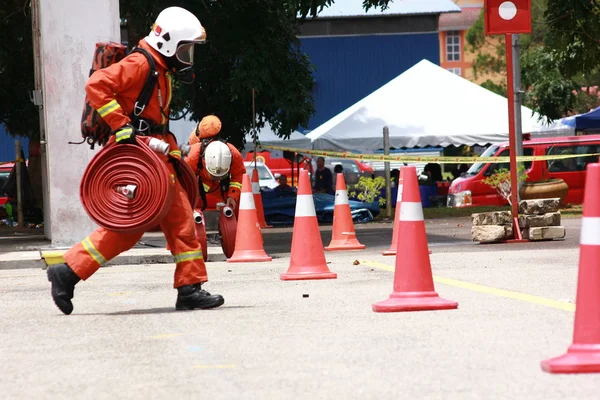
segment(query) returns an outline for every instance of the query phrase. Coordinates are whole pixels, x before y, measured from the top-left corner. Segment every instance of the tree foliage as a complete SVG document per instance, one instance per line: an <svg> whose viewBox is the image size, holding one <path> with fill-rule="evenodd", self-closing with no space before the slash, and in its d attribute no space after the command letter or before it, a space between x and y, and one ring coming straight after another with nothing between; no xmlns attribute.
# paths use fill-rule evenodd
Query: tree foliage
<svg viewBox="0 0 600 400"><path fill-rule="evenodd" d="M522 85L525 91L524 104L552 120L574 113L586 112L600 104L595 88L600 82L598 68L600 57L600 27L600 7L597 0L532 0L532 35L521 35L521 59ZM468 32L466 37L470 51L476 53L474 68L476 74L488 74L501 78L484 82L482 86L506 96L505 65L506 65L504 36L489 37L484 34L483 12L479 19ZM491 52L481 51L485 48L492 48Z"/></svg>
<svg viewBox="0 0 600 400"><path fill-rule="evenodd" d="M32 33L31 12L29 6L30 0L1 0L0 5L0 29L3 33L3 43L0 47L0 105L0 123L5 125L9 133L15 136L24 136L39 140L39 115L37 107L30 101L30 93L34 88L33 44Z"/></svg>
<svg viewBox="0 0 600 400"><path fill-rule="evenodd" d="M286 137L299 126L305 126L314 112L312 66L307 56L301 51L297 37L299 30L298 17L304 18L315 17L323 8L332 5L335 0L178 0L120 0L120 15L127 20L130 43L134 44L146 35L159 12L166 7L176 5L186 8L198 16L208 32L208 44L196 48L196 81L193 87L178 85L173 105L175 110L191 109L191 119L198 120L208 114L214 113L223 119L223 135L238 145L242 142L245 133L253 127L253 108L252 93L254 88L258 129L268 121L278 135ZM0 105L0 123L4 123L12 134L39 139L39 122L38 109L30 102L29 93L34 87L33 57L30 0L3 0L0 4L0 26L4 34L4 44L0 49L0 91L3 95ZM386 8L390 0L363 0L364 8L377 7Z"/></svg>

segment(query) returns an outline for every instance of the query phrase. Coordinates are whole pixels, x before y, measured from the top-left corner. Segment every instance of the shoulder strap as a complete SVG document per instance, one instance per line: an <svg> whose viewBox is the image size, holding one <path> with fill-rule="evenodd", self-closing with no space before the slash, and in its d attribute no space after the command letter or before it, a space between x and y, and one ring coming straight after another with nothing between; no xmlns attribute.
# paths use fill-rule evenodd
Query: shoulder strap
<svg viewBox="0 0 600 400"><path fill-rule="evenodd" d="M155 61L151 55L147 50L140 47L135 47L131 53L137 52L143 54L146 58L150 66L150 72L148 76L145 84L136 102L132 113L134 118L138 118L143 112L149 101L159 77L159 73L156 67Z"/></svg>
<svg viewBox="0 0 600 400"><path fill-rule="evenodd" d="M207 205L206 191L204 187L204 185L200 176L198 176L198 181L200 197L202 201L202 205L201 210L203 211L206 209Z"/></svg>

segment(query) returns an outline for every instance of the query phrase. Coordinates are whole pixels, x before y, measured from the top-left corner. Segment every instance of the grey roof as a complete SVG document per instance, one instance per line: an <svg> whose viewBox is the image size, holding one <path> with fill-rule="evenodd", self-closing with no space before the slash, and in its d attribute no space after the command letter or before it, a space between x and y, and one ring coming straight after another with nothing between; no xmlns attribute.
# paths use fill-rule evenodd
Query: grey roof
<svg viewBox="0 0 600 400"><path fill-rule="evenodd" d="M455 4L452 0L392 0L387 9L383 11L379 8L370 8L367 13L362 6L363 0L337 0L331 6L322 10L317 16L321 18L367 17L380 16L403 15L428 14L437 13L456 12L460 12L461 8Z"/></svg>

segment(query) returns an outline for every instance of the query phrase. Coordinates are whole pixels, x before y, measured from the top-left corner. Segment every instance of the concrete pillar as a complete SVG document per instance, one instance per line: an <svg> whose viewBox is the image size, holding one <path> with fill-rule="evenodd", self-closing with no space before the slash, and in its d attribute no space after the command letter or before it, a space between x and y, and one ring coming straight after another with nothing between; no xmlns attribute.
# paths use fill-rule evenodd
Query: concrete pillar
<svg viewBox="0 0 600 400"><path fill-rule="evenodd" d="M85 95L84 87L89 74L96 42L101 41L120 41L119 0L76 1L72 0L38 0L39 4L40 47L42 72L43 107L44 113L46 144L45 153L46 194L48 201L45 207L46 235L51 240L53 246L69 246L85 238L96 226L89 218L82 207L79 197L79 186L81 178L89 161L97 151L90 150L88 145L69 145L68 141L80 141L80 123Z"/></svg>

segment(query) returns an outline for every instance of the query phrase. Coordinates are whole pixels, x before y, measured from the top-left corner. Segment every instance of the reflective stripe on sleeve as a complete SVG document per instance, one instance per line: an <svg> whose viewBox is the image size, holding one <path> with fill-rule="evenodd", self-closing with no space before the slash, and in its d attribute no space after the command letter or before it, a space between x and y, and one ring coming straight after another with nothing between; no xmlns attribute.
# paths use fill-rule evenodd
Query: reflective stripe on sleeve
<svg viewBox="0 0 600 400"><path fill-rule="evenodd" d="M105 105L101 107L97 110L100 116L103 117L115 111L121 107L119 103L115 99Z"/></svg>

